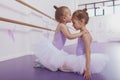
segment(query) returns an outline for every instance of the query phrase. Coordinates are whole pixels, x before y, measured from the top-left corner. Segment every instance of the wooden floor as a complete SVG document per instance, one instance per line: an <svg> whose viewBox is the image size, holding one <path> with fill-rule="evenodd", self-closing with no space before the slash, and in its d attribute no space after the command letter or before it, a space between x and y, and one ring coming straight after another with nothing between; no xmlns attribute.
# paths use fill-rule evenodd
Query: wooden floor
<svg viewBox="0 0 120 80"><path fill-rule="evenodd" d="M25 56L9 60L0 62L0 80L84 80L82 76L83 75L79 75L76 73L67 73L59 71L55 72L52 72L44 68L33 68L33 62L35 58L33 55L27 55L29 56ZM103 54L107 54L108 55L110 59L105 68L101 73L97 74L92 74L92 80L120 80L120 75L119 77L120 73L120 42L111 42L109 43L94 43L92 47L92 52L97 52L98 54L98 52ZM75 49L75 45L71 45L66 47L63 49L67 52L69 52L73 51L74 53L73 49Z"/></svg>

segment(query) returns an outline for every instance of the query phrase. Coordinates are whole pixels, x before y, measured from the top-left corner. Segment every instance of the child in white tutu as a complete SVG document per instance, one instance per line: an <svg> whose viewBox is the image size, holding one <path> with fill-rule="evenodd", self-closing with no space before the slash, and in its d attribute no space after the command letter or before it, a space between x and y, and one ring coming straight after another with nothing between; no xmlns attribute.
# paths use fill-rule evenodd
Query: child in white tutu
<svg viewBox="0 0 120 80"><path fill-rule="evenodd" d="M84 73L84 77L87 79L90 79L91 77L91 72L93 72L98 69L99 70L101 70L102 67L104 62L103 63L99 63L100 62L102 61L95 59L98 58L102 60L102 57L101 56L105 57L103 56L105 55L99 54L91 54L91 50L90 48L92 41L92 37L88 30L87 30L86 25L88 23L89 19L88 12L87 14L87 9L82 9L84 10L77 10L73 13L72 18L73 25L76 30L85 31L88 31L88 33L81 35L83 36L78 38L78 42L76 52L77 56L84 55L85 59ZM97 61L99 64L97 66L96 63Z"/></svg>

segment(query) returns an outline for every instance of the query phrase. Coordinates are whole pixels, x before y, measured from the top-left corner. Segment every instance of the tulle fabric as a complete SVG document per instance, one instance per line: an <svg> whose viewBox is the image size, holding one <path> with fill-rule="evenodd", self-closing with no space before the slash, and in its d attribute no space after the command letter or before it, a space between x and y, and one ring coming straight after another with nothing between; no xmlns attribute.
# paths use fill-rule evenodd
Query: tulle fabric
<svg viewBox="0 0 120 80"><path fill-rule="evenodd" d="M82 74L84 72L85 68L86 58L85 60L85 55L81 55L77 56L75 55L71 55L63 51L58 50L52 43L53 42L47 41L49 40L44 37L41 37L41 39L34 47L34 51L35 55L40 63L45 67L50 70L53 71L57 71L58 69L65 72L77 72ZM97 73L101 72L104 68L108 60L108 57L106 55L99 53L94 53L96 54L91 54L91 72L93 73Z"/></svg>

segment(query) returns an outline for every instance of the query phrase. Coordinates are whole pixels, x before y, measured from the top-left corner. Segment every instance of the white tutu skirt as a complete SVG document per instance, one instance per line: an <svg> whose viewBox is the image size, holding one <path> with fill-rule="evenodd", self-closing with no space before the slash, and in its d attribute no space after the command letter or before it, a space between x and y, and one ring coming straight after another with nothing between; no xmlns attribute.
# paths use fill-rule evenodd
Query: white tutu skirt
<svg viewBox="0 0 120 80"><path fill-rule="evenodd" d="M43 36L42 38L39 43L38 43L35 45L33 50L34 50L35 55L37 58L37 59L43 66L52 71L57 71L58 69L65 72L77 72L82 74L84 72L85 68L86 60L85 62L86 58L85 60L85 55L75 56L77 55L71 55L63 51L61 51L54 47L52 43L45 38ZM90 69L91 69L91 73L97 73L101 72L104 68L108 60L108 57L106 55L98 53L93 53L95 54L91 54L91 62L90 60L91 64Z"/></svg>

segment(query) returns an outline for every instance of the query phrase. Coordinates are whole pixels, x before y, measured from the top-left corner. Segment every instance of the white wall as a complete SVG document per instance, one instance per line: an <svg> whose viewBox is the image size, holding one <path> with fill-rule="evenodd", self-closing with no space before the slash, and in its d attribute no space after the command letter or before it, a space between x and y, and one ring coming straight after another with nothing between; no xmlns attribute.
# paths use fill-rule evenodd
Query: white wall
<svg viewBox="0 0 120 80"><path fill-rule="evenodd" d="M120 33L120 26L119 28L120 24L119 21L120 15L118 14L114 15L102 16L90 17L90 18L89 22L87 26L87 27L91 33L93 37L94 41L101 42L105 42L116 41L120 41L120 35L119 37Z"/></svg>
<svg viewBox="0 0 120 80"><path fill-rule="evenodd" d="M21 56L27 54L28 54L26 48L27 50L27 43L25 42L27 39L27 32L29 29L30 28L25 28L24 26L13 24L1 21L0 22L0 60L4 60L15 57ZM22 6L21 8L20 6L22 5L17 4L14 0L0 0L0 17L3 17L13 19L15 20L27 22L27 11L28 11L30 10Z"/></svg>
<svg viewBox="0 0 120 80"><path fill-rule="evenodd" d="M21 56L28 54L27 51L27 43L26 42L28 33L25 31L15 30L17 29L12 27L12 26L16 26L15 25L7 23L3 24L3 22L0 22L0 27L10 27L12 28L8 28L4 29L0 28L0 60L4 60L9 58Z"/></svg>

